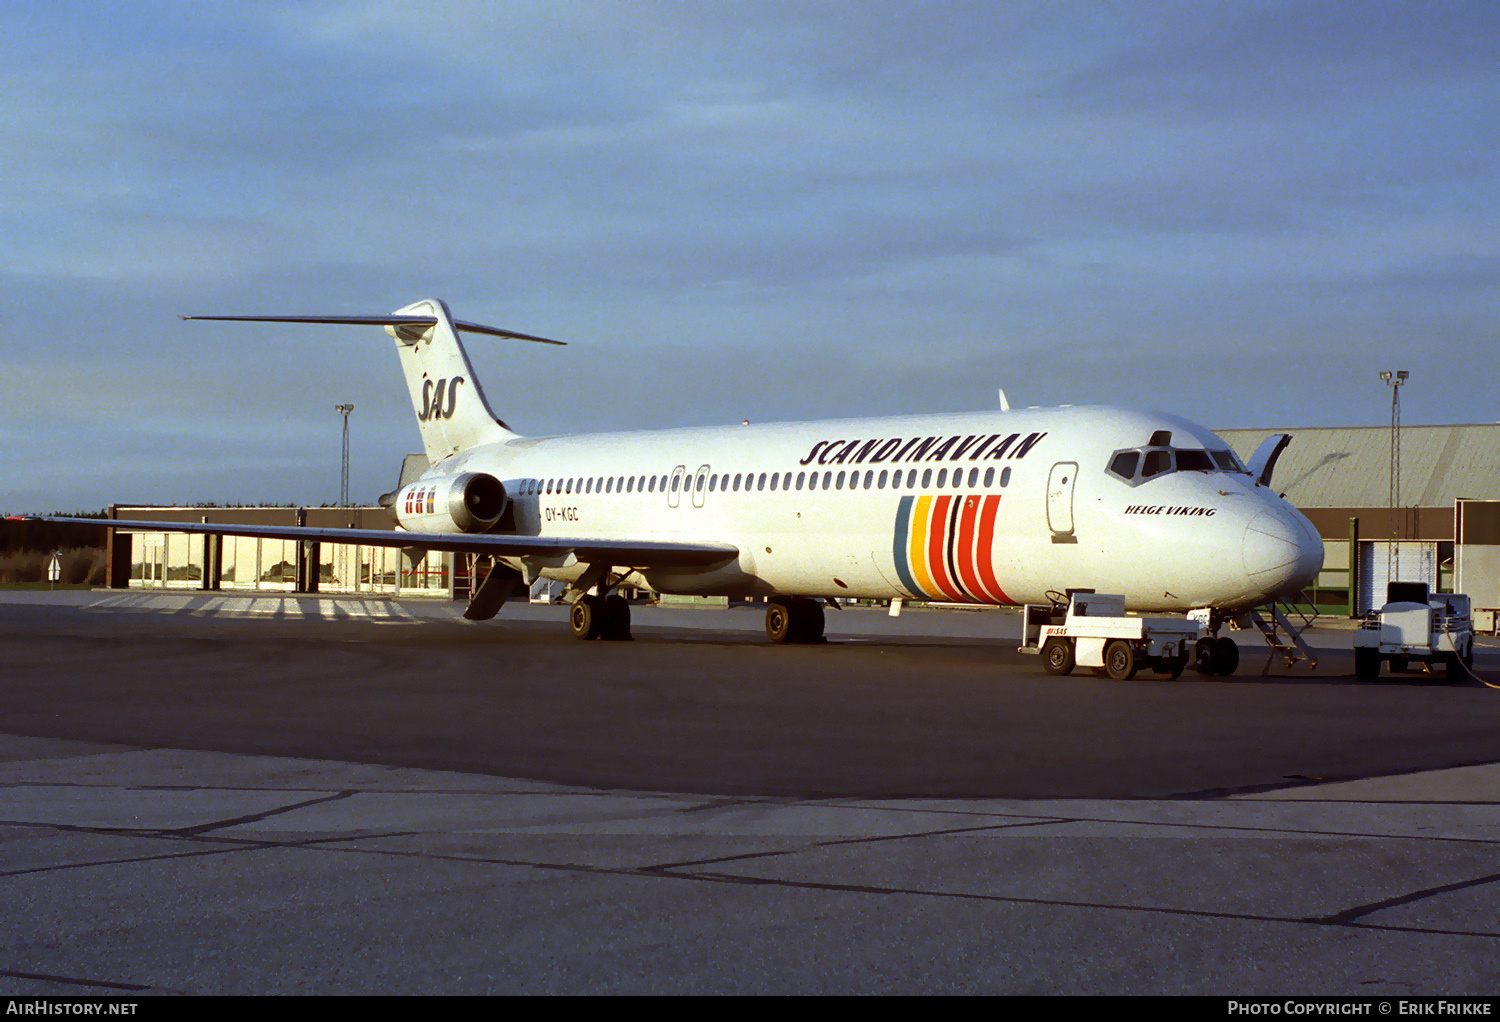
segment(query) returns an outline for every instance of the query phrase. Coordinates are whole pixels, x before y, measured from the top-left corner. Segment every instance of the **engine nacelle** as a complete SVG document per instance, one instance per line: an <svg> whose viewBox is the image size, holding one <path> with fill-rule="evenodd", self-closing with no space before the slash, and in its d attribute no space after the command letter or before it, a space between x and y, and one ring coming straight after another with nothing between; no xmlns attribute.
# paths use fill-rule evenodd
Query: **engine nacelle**
<svg viewBox="0 0 1500 1022"><path fill-rule="evenodd" d="M488 531L501 519L508 499L504 486L496 477L483 473L463 473L449 478L420 480L406 487L397 494L394 509L398 522L410 532L433 534L457 531L476 533Z"/></svg>

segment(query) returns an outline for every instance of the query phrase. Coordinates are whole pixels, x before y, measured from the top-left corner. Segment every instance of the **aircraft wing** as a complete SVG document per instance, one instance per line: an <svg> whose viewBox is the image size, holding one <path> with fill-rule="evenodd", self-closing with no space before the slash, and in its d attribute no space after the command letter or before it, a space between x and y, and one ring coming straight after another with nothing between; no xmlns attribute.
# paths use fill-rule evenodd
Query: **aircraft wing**
<svg viewBox="0 0 1500 1022"><path fill-rule="evenodd" d="M689 567L714 565L735 557L739 551L735 545L723 543L522 536L508 534L426 533L369 529L247 525L37 516L36 520L99 526L133 531L170 532L337 543L516 556L560 557L571 553L581 563L606 563L619 567Z"/></svg>

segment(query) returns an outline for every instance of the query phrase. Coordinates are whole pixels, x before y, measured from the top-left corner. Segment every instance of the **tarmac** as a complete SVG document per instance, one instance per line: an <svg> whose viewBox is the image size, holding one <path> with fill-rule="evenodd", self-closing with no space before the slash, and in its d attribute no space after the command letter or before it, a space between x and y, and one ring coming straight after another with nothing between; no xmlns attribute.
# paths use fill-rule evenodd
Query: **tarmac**
<svg viewBox="0 0 1500 1022"><path fill-rule="evenodd" d="M994 612L831 613L826 647L770 647L753 612L637 609L635 644L574 643L557 607L506 607L503 621L475 627L445 602L102 592L0 594L0 647L10 674L0 701L0 872L4 875L0 993L81 997L180 994L806 993L1195 994L1219 997L1344 995L1385 1003L1432 995L1492 998L1499 987L1500 691L1406 675L1363 686L1351 679L1347 631L1318 631L1319 667L1262 675L1256 653L1233 679L1113 682L1089 676L1053 679L1015 651L1014 617ZM1484 639L1475 671L1500 679L1500 648Z"/></svg>

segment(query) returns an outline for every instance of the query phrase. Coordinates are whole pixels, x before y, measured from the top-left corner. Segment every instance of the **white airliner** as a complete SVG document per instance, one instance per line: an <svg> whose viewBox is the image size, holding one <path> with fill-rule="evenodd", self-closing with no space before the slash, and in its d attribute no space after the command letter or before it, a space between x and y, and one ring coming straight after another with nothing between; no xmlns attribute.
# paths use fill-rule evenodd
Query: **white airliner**
<svg viewBox="0 0 1500 1022"><path fill-rule="evenodd" d="M637 574L659 593L768 597L767 634L778 643L818 641L824 629L822 604L842 598L988 604L1044 603L1073 588L1123 594L1130 610L1206 612L1210 633L1253 607L1300 592L1322 568L1323 544L1311 523L1265 484L1285 438L1267 441L1247 469L1214 432L1175 416L1109 407L1069 407L528 438L512 432L489 408L457 331L538 341L543 338L456 321L440 300L422 300L384 317L185 317L297 323L380 324L396 342L431 468L383 500L405 531L117 522L119 527L381 545L489 554L495 565L472 597L465 616L485 620L538 576L567 582L573 632L581 638L629 639L629 605L611 590Z"/></svg>

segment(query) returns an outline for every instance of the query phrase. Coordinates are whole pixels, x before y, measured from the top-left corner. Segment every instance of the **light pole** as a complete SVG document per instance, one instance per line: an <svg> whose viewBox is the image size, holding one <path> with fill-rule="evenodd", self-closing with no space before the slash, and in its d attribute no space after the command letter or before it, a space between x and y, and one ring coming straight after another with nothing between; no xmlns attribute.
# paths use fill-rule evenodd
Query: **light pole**
<svg viewBox="0 0 1500 1022"><path fill-rule="evenodd" d="M354 404L340 404L335 406L336 410L343 415L342 457L341 465L340 506L347 507L349 503L349 415L354 409Z"/></svg>
<svg viewBox="0 0 1500 1022"><path fill-rule="evenodd" d="M1400 500L1400 388L1411 375L1406 370L1394 371L1382 371L1379 378L1392 388L1392 398L1390 428L1389 485L1389 518L1388 581L1399 581L1399 540L1396 515Z"/></svg>

